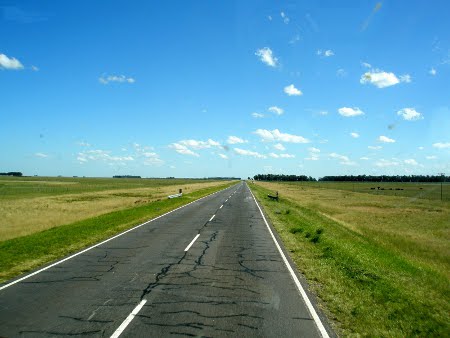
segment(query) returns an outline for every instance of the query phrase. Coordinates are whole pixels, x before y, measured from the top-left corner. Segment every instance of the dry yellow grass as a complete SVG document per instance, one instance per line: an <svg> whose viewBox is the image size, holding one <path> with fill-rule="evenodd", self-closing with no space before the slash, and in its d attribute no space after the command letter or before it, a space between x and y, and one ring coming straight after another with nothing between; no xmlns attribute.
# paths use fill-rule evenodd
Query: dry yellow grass
<svg viewBox="0 0 450 338"><path fill-rule="evenodd" d="M110 212L135 206L160 199L166 199L168 195L178 193L178 188L182 188L184 193L192 192L224 183L219 181L188 184L180 186L171 186L127 189L119 189L94 192L89 192L51 196L5 200L0 203L0 241L31 234L57 226L93 217Z"/></svg>
<svg viewBox="0 0 450 338"><path fill-rule="evenodd" d="M286 197L305 207L315 210L353 231L366 236L386 247L399 253L405 257L411 258L440 271L446 273L450 278L450 203L441 201L371 194L329 189L321 189L297 183L291 184L287 183L257 182L257 184L274 191L279 191L281 197Z"/></svg>

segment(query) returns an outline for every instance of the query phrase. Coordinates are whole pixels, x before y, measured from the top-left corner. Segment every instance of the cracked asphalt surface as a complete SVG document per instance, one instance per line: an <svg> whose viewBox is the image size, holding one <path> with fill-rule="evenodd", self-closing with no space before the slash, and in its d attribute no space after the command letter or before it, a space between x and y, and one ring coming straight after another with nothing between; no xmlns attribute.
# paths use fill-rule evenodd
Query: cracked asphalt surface
<svg viewBox="0 0 450 338"><path fill-rule="evenodd" d="M77 336L110 337L141 301L145 299L146 303L121 334L121 337L162 337L171 335L205 337L236 336L284 336L320 337L315 323L307 309L271 237L245 182L231 187L178 210L40 273L0 291L0 337L46 337ZM188 250L184 251L197 234L201 234Z"/></svg>

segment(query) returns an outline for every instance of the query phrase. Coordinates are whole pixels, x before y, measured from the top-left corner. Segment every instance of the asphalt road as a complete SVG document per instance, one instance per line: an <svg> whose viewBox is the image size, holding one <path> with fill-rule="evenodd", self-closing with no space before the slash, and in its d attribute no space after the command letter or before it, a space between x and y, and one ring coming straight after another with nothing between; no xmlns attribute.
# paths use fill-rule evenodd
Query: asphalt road
<svg viewBox="0 0 450 338"><path fill-rule="evenodd" d="M137 228L48 269L0 290L0 336L11 337L85 336L100 337L163 337L171 335L192 336L218 336L315 337L327 334L323 327L329 327L308 305L277 247L258 207L245 183L240 183L232 187L209 196Z"/></svg>

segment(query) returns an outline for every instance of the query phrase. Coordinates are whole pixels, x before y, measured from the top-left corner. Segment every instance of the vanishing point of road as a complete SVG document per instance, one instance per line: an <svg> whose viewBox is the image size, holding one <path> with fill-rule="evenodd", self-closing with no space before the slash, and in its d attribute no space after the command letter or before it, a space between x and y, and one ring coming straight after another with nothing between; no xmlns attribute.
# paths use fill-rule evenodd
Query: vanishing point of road
<svg viewBox="0 0 450 338"><path fill-rule="evenodd" d="M0 337L59 337L63 336L104 337L165 337L170 335L204 337L250 337L254 336L275 337L326 337L334 334L300 282L301 278L294 270L271 227L267 222L246 183L242 182L156 218L119 235L53 264L0 286Z"/></svg>

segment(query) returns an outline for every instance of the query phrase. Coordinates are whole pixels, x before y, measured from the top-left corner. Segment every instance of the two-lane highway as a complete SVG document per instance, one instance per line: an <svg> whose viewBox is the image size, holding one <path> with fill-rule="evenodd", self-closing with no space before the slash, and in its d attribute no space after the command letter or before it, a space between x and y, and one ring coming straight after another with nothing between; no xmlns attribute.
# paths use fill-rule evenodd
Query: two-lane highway
<svg viewBox="0 0 450 338"><path fill-rule="evenodd" d="M82 336L105 337L130 337L182 335L191 336L327 336L327 331L287 262L246 183L240 183L147 223L73 257L0 290L0 336L14 337Z"/></svg>

